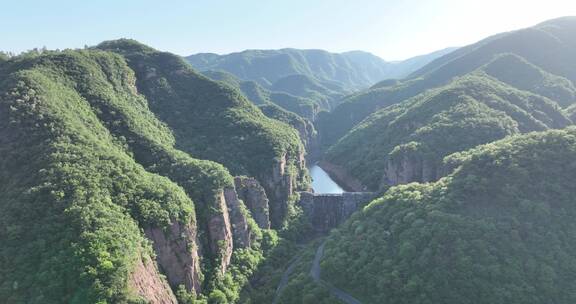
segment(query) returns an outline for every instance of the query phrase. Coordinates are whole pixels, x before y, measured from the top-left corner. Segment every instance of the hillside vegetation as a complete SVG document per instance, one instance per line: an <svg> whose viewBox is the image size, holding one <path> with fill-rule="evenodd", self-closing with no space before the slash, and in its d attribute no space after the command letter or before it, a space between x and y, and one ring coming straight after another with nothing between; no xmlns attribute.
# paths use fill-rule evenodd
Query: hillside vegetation
<svg viewBox="0 0 576 304"><path fill-rule="evenodd" d="M448 84L454 79L483 68L497 58L502 59L488 67L487 72L512 86L551 98L564 107L575 103L573 85L576 80L576 61L573 60L572 55L576 49L576 17L566 17L545 22L531 28L496 35L485 39L475 44L458 49L439 58L426 65L403 80L397 83L387 81L376 85L370 89L350 96L344 100L330 114L322 115L316 125L322 135L324 146L331 146L355 126L371 114L379 109L398 103L422 93L429 89L440 87ZM514 55L516 60L502 54Z"/></svg>
<svg viewBox="0 0 576 304"><path fill-rule="evenodd" d="M366 52L356 51L337 54L319 50L282 49L278 50L247 50L242 52L223 55L219 55L207 53L192 55L185 58L199 71L223 71L228 72L245 81L254 81L265 88L312 100L320 109L330 110L337 105L343 97L357 90L366 88L379 81L390 78L402 78L435 59L454 50L454 47L443 50L397 62L387 62L378 57ZM292 109L286 109L298 113Z"/></svg>
<svg viewBox="0 0 576 304"><path fill-rule="evenodd" d="M247 99L259 107L263 114L270 118L278 120L291 126L298 131L301 140L307 153L308 159L317 157L318 148L318 143L317 132L312 122L315 118L319 108L313 101L291 95L287 93L269 91L253 81L242 81L230 73L219 71L206 71L203 74L212 79L223 83L235 89L239 92Z"/></svg>
<svg viewBox="0 0 576 304"><path fill-rule="evenodd" d="M315 120L317 115L320 110L320 106L313 100L308 98L300 97L284 92L272 91L263 87L254 81L243 81L230 73L221 71L206 71L202 73L211 79L223 82L239 91L250 101L257 105L266 105L272 103L286 110L297 114L303 118L311 122Z"/></svg>
<svg viewBox="0 0 576 304"><path fill-rule="evenodd" d="M128 64L136 73L138 91L148 99L150 110L173 130L177 140L178 147L195 156L216 161L223 164L236 175L245 174L258 177L264 175L263 171L272 168L276 159L286 154L292 159L302 152L296 133L293 129L286 128L272 120L268 119L254 106L235 91L207 79L193 71L183 60L171 54L159 52L131 41L121 40L101 43L97 48L120 53L127 59Z"/></svg>
<svg viewBox="0 0 576 304"><path fill-rule="evenodd" d="M373 114L351 131L326 153L325 159L334 164L339 165L371 189L376 190L383 187L416 181L424 182L436 180L443 175L442 159L447 155L519 133L565 127L571 123L557 103L547 98L511 87L481 72L477 72L454 81L449 85L423 93L399 104L385 108Z"/></svg>
<svg viewBox="0 0 576 304"><path fill-rule="evenodd" d="M265 181L275 224L281 226L288 216L291 194L299 184L305 187L307 174L301 160L303 149L296 131L285 124L269 118L234 90L210 80L196 73L177 56L159 52L131 40L109 41L89 50L48 51L28 53L5 60L0 66L0 208L0 298L10 303L139 303L153 299L161 299L167 303L175 303L177 297L181 302L235 301L247 279L277 240L274 232L262 231L255 223L246 207L236 196L232 174L246 174ZM285 168L283 172L275 171L278 166ZM282 180L270 182L274 177Z"/></svg>
<svg viewBox="0 0 576 304"><path fill-rule="evenodd" d="M225 55L207 54L201 54L191 55L186 58L194 67L201 71L210 70L223 70L231 73L244 80L253 80L266 87L287 76L298 74L307 76L318 81L327 82L339 82L343 89L363 88L384 78L384 73L387 62L369 53L359 52L336 54L320 50L280 49L282 50L247 50L242 52Z"/></svg>
<svg viewBox="0 0 576 304"><path fill-rule="evenodd" d="M322 50L250 50L226 55L198 54L184 58L126 39L108 41L83 49L55 51L36 49L18 55L0 52L0 303L245 304L273 303L316 304L337 302L387 304L576 304L576 186L576 16L547 21L527 29L498 34L463 48L444 50L398 62L387 62L367 52L330 53ZM307 165L317 162L347 188L365 192L314 196Z"/></svg>
<svg viewBox="0 0 576 304"><path fill-rule="evenodd" d="M403 61L387 62L376 56L366 52L358 51L347 52L338 54L319 50L282 49L278 50L247 50L243 52L221 55L207 53L191 55L186 58L193 66L201 71L212 70L223 70L231 73L244 80L254 80L266 87L284 77L297 74L304 75L322 82L341 83L344 89L359 89L367 87L379 81L390 78L403 78L437 58L454 51L456 48L448 48L431 53L407 59Z"/></svg>
<svg viewBox="0 0 576 304"><path fill-rule="evenodd" d="M445 174L441 161L446 155L464 150L518 133L564 127L572 123L573 113L572 106L576 101L575 74L571 73L574 61L568 58L569 50L576 50L576 40L565 33L576 32L576 18L562 18L540 24L532 28L493 36L473 45L462 48L438 59L401 81L384 81L365 91L352 96L330 113L322 113L315 124L320 134L322 149L327 150L324 159L373 190L384 189L392 185L407 183L415 181L424 182L436 180ZM559 58L563 59L566 64L559 64Z"/></svg>
<svg viewBox="0 0 576 304"><path fill-rule="evenodd" d="M570 128L563 131L550 131L513 137L448 157L445 161L455 168L448 176L433 184L411 184L394 187L354 216L338 230L332 232L326 245L325 257L321 264L323 278L368 303L573 303L576 299L575 289L576 243L571 235L576 234L574 199L576 193L572 183L576 167L576 129Z"/></svg>

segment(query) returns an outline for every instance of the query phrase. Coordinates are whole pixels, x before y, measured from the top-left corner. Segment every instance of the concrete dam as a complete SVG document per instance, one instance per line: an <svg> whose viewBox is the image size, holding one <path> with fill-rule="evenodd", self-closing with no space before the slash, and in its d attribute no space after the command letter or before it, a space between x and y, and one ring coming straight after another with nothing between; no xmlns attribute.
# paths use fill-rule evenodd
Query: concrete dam
<svg viewBox="0 0 576 304"><path fill-rule="evenodd" d="M317 194L310 192L300 192L300 199L299 204L310 221L314 229L318 232L328 232L332 229L338 226L351 216L353 212L374 198L375 193L371 192L345 192L337 194Z"/></svg>

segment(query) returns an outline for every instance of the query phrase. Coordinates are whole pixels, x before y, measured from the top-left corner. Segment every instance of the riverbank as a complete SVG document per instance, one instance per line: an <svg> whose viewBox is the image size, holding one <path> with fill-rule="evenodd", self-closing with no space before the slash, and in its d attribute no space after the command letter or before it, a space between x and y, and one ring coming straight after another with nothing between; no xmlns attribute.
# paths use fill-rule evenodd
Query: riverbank
<svg viewBox="0 0 576 304"><path fill-rule="evenodd" d="M322 160L316 164L323 169L338 185L348 192L362 192L367 191L367 187L362 184L359 180L349 175L342 167L338 166L326 161Z"/></svg>
<svg viewBox="0 0 576 304"><path fill-rule="evenodd" d="M342 194L345 190L335 181L332 178L326 171L319 166L320 165L315 164L315 165L309 168L309 172L312 179L312 188L314 193L325 194Z"/></svg>

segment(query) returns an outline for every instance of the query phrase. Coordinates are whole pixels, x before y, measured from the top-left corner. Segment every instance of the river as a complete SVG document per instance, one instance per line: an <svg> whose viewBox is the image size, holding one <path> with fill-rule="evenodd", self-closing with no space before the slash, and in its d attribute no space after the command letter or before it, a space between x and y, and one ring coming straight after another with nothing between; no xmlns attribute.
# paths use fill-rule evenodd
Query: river
<svg viewBox="0 0 576 304"><path fill-rule="evenodd" d="M313 165L309 170L312 180L312 187L315 193L335 194L339 194L345 192L322 168L317 165Z"/></svg>

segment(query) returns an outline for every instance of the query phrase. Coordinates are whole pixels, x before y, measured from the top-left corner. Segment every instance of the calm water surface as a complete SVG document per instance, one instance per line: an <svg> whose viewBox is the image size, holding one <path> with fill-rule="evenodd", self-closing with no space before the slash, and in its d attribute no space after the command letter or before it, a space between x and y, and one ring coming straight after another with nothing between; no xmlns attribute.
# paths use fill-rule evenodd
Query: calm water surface
<svg viewBox="0 0 576 304"><path fill-rule="evenodd" d="M328 174L320 167L317 165L315 165L309 169L310 174L312 178L312 186L315 193L330 193L337 194L345 192L336 182L332 180Z"/></svg>

